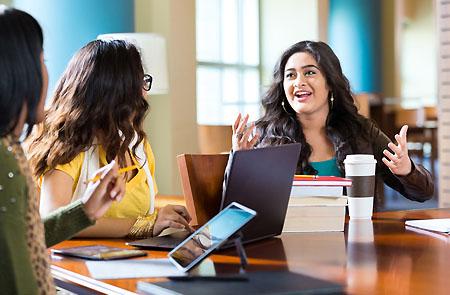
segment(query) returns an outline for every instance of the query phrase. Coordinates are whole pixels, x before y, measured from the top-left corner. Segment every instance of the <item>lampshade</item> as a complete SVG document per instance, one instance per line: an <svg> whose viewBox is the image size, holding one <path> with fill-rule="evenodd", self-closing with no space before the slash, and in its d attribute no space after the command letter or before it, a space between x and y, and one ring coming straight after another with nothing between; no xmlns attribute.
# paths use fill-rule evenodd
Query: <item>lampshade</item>
<svg viewBox="0 0 450 295"><path fill-rule="evenodd" d="M153 79L153 83L149 94L163 94L168 93L169 86L168 83L165 39L160 35L152 33L112 33L110 34L103 34L98 36L97 39L106 40L124 40L134 44L140 51L143 63L145 73L152 75Z"/></svg>

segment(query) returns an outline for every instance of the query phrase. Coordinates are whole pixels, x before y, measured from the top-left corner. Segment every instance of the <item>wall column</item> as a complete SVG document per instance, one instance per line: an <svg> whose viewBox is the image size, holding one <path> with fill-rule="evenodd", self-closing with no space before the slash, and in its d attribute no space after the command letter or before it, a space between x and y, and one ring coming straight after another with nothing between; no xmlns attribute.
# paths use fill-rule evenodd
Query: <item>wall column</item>
<svg viewBox="0 0 450 295"><path fill-rule="evenodd" d="M90 41L96 39L97 35L107 33L134 32L134 1L110 0L41 0L37 1L33 0L15 0L11 2L14 7L25 11L29 13L38 20L43 29L44 35L44 52L49 73L49 92L48 97L50 97L57 81L61 75L70 59L75 52Z"/></svg>
<svg viewBox="0 0 450 295"><path fill-rule="evenodd" d="M328 36L329 44L332 48L340 60L344 72L351 84L354 93L377 93L381 92L381 5L381 1L339 0L329 0L329 25Z"/></svg>
<svg viewBox="0 0 450 295"><path fill-rule="evenodd" d="M169 93L162 95L150 95L151 110L145 122L145 127L150 139L156 161L156 179L160 194L181 194L181 184L177 165L176 156L183 153L198 153L198 140L196 114L196 53L195 0L136 0L135 14L136 18L136 31L157 33L165 37L167 42L167 53L169 84Z"/></svg>

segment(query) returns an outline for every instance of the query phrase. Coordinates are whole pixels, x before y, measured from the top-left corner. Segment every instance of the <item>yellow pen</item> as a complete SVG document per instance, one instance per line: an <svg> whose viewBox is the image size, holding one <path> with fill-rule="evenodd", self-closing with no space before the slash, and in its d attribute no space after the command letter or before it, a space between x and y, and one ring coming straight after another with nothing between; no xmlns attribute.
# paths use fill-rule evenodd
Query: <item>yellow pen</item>
<svg viewBox="0 0 450 295"><path fill-rule="evenodd" d="M318 178L318 176L316 175L303 175L295 174L294 177L297 178Z"/></svg>
<svg viewBox="0 0 450 295"><path fill-rule="evenodd" d="M123 174L124 173L135 169L138 168L138 165L133 165L131 166L130 166L119 169L119 174ZM94 182L98 181L100 178L100 176L98 175L86 181L85 183Z"/></svg>

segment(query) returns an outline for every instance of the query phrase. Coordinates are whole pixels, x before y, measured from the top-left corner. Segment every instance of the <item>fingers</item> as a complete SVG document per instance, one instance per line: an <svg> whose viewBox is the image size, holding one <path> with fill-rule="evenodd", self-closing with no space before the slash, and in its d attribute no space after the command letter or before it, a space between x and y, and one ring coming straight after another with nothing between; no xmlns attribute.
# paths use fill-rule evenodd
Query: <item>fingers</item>
<svg viewBox="0 0 450 295"><path fill-rule="evenodd" d="M396 157L401 158L404 156L404 152L402 148L402 147L396 145L391 142L389 143L388 144L388 148L391 149L392 153L393 151ZM387 154L383 151L383 152L385 155ZM390 152L387 153L391 154ZM385 151L387 151L386 149Z"/></svg>
<svg viewBox="0 0 450 295"><path fill-rule="evenodd" d="M103 167L97 171L96 176L101 175L99 180L95 182L100 182L99 185L101 189L106 189L111 182L115 181L119 174L118 171L118 166L114 160L107 165Z"/></svg>
<svg viewBox="0 0 450 295"><path fill-rule="evenodd" d="M182 225L181 229L182 228L193 231L192 230L192 229L189 225L189 221L192 219L184 206L174 205L168 205L166 206L160 210L160 213L158 219L162 222L168 221L169 220ZM177 226L176 228L181 228Z"/></svg>
<svg viewBox="0 0 450 295"><path fill-rule="evenodd" d="M247 113L240 121L237 128L236 129L236 134L239 135L238 138L242 138L246 130L246 126L249 118L249 116Z"/></svg>
<svg viewBox="0 0 450 295"><path fill-rule="evenodd" d="M405 142L403 143L406 143L406 139L407 135L408 125L404 125L404 127L403 125L399 133L401 137L405 139Z"/></svg>
<svg viewBox="0 0 450 295"><path fill-rule="evenodd" d="M236 151L239 150L243 150L248 149L254 147L260 137L254 132L256 128L255 121L247 125L249 118L248 114L242 117L240 113L237 118L232 127L233 131L232 140L232 149Z"/></svg>
<svg viewBox="0 0 450 295"><path fill-rule="evenodd" d="M235 134L241 120L241 113L239 113L235 121L233 127L232 125L233 129L233 134Z"/></svg>
<svg viewBox="0 0 450 295"><path fill-rule="evenodd" d="M388 159L392 162L394 163L398 163L400 161L399 157L393 154L387 150L385 149L383 152L383 153L387 159Z"/></svg>
<svg viewBox="0 0 450 295"><path fill-rule="evenodd" d="M392 162L388 160L384 157L383 156L382 160L385 165L392 171L394 171L396 168L395 164Z"/></svg>
<svg viewBox="0 0 450 295"><path fill-rule="evenodd" d="M119 177L118 177L114 183L113 187L110 191L110 196L112 199L116 199L116 201L121 201L125 193L125 181L123 178Z"/></svg>
<svg viewBox="0 0 450 295"><path fill-rule="evenodd" d="M169 205L172 206L173 210L184 217L187 222L190 222L192 219L187 210L184 206L178 205Z"/></svg>
<svg viewBox="0 0 450 295"><path fill-rule="evenodd" d="M259 133L255 133L255 134L252 139L249 143L249 144L251 147L255 146L260 137L260 134Z"/></svg>
<svg viewBox="0 0 450 295"><path fill-rule="evenodd" d="M119 201L122 199L125 191L125 184L123 179L119 177L118 169L118 165L116 163L114 159L107 165L100 169L97 174L102 173L100 180L99 190L106 190L109 186L109 194L111 199L115 199Z"/></svg>
<svg viewBox="0 0 450 295"><path fill-rule="evenodd" d="M403 148L401 149L406 149L407 147L407 135L408 125L403 125L399 133L395 135L395 139L396 139L398 144Z"/></svg>
<svg viewBox="0 0 450 295"><path fill-rule="evenodd" d="M252 134L255 127L254 121L247 129L245 129L241 139L242 142L248 142L249 140L250 135Z"/></svg>
<svg viewBox="0 0 450 295"><path fill-rule="evenodd" d="M185 229L186 227L181 223L177 222L173 220L164 220L160 222L161 231L167 228Z"/></svg>

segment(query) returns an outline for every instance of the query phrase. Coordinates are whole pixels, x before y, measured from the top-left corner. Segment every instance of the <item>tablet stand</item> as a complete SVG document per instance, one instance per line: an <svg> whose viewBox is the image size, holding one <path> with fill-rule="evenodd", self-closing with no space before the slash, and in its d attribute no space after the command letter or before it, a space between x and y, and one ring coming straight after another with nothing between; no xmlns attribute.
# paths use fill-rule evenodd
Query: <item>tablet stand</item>
<svg viewBox="0 0 450 295"><path fill-rule="evenodd" d="M238 232L229 239L233 239L236 250L240 258L240 273L244 273L245 271L245 269L248 264L247 256L244 248L242 244L242 238L243 236L241 231Z"/></svg>

